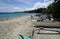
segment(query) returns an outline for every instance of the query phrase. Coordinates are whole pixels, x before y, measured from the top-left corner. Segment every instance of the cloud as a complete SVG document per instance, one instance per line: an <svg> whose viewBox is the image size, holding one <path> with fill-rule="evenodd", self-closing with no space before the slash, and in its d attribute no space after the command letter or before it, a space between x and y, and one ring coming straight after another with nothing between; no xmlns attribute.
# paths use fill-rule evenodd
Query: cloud
<svg viewBox="0 0 60 39"><path fill-rule="evenodd" d="M18 6L13 5L4 3L5 2L0 1L0 12L10 12L19 11L23 11L24 9Z"/></svg>
<svg viewBox="0 0 60 39"><path fill-rule="evenodd" d="M44 0L44 2L39 2L35 3L33 7L32 8L28 8L24 10L30 11L28 10L32 10L40 8L47 8L50 4L54 2L54 0Z"/></svg>
<svg viewBox="0 0 60 39"><path fill-rule="evenodd" d="M13 6L9 6L8 4L8 6L4 5L0 5L0 12L10 12L19 11L23 11L24 9L20 7Z"/></svg>
<svg viewBox="0 0 60 39"><path fill-rule="evenodd" d="M34 0L13 0L14 1L14 4L10 4L6 2L6 3L2 1L0 1L0 12L14 12L14 11L24 11L27 10L28 12L29 10L33 10L38 8L45 8L54 1L53 0L44 0L44 2L39 2L39 1L36 2ZM23 4L21 4L19 3L19 4L16 4L17 2L20 2L23 3ZM11 0L10 3L11 3ZM26 3L24 4L24 3ZM27 4L25 5L25 4ZM33 4L35 4L33 5ZM16 3L15 2L16 2ZM22 5L23 5L23 6Z"/></svg>
<svg viewBox="0 0 60 39"><path fill-rule="evenodd" d="M44 0L44 2L43 3L39 2L35 3L34 8L47 8L50 4L54 2L55 1L49 0Z"/></svg>
<svg viewBox="0 0 60 39"><path fill-rule="evenodd" d="M28 5L30 5L31 4L33 0L15 0L23 3L24 3Z"/></svg>
<svg viewBox="0 0 60 39"><path fill-rule="evenodd" d="M18 11L22 11L27 10L25 8L27 7L28 9L29 5L30 5L34 2L31 2L34 0L0 0L0 12L11 12Z"/></svg>

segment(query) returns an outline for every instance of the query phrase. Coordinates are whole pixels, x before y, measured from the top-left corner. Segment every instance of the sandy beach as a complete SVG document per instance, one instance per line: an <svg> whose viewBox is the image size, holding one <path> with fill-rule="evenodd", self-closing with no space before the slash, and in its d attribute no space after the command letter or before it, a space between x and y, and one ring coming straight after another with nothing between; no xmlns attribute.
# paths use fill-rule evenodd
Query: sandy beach
<svg viewBox="0 0 60 39"><path fill-rule="evenodd" d="M19 33L24 35L27 36L31 35L30 32L31 34L31 29L33 29L29 27L31 26L30 20L28 16L24 16L26 17L20 17L8 20L0 22L0 39L19 39L18 33L19 35Z"/></svg>
<svg viewBox="0 0 60 39"><path fill-rule="evenodd" d="M33 28L31 22L31 20L29 16L22 16L24 17L20 17L8 20L4 21L1 21L0 24L0 39L21 39L18 34L24 34L22 35L29 37L27 36L31 36ZM53 39L60 39L60 35L44 35L39 35L35 33L34 39L49 39L46 37L48 36L49 38L50 39L50 38ZM51 30L50 32L52 32Z"/></svg>

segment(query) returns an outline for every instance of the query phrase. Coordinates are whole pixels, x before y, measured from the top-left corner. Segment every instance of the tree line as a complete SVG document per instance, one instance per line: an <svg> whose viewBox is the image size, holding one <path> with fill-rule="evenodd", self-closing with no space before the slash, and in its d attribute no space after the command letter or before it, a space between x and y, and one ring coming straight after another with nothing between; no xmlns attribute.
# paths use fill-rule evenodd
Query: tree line
<svg viewBox="0 0 60 39"><path fill-rule="evenodd" d="M60 0L53 0L55 1L46 8L39 8L34 10L26 11L21 12L24 13L22 12L26 13L38 13L47 14L49 19L51 17L54 19L60 21ZM19 12L18 11L18 13L19 13Z"/></svg>
<svg viewBox="0 0 60 39"><path fill-rule="evenodd" d="M60 0L56 0L46 8L39 8L35 10L28 11L24 11L24 12L31 13L40 13L47 14L49 19L51 17L52 17L56 20L60 21Z"/></svg>
<svg viewBox="0 0 60 39"><path fill-rule="evenodd" d="M55 0L54 2L47 7L47 13L49 17L51 16L56 20L60 21L60 0Z"/></svg>

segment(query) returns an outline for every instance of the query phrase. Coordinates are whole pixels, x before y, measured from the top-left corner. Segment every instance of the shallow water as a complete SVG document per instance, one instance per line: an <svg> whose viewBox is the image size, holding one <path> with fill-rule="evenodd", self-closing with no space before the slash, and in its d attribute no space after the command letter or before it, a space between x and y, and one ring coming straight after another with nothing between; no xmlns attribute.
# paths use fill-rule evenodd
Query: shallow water
<svg viewBox="0 0 60 39"><path fill-rule="evenodd" d="M31 15L31 13L8 13L4 12L6 13L0 13L0 19L4 19L9 18L17 17L26 16Z"/></svg>

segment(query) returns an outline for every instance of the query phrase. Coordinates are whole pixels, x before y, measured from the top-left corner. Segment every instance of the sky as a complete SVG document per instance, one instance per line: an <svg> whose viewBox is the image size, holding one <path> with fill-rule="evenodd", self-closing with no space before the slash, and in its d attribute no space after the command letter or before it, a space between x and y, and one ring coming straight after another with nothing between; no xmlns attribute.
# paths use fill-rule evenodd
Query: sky
<svg viewBox="0 0 60 39"><path fill-rule="evenodd" d="M47 6L49 6L52 2L53 4L54 0L0 0L0 12L10 12L23 11L27 11L36 9L41 8L47 8Z"/></svg>

